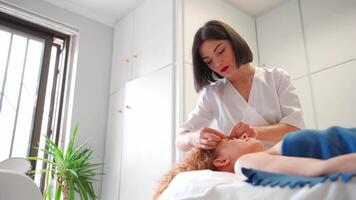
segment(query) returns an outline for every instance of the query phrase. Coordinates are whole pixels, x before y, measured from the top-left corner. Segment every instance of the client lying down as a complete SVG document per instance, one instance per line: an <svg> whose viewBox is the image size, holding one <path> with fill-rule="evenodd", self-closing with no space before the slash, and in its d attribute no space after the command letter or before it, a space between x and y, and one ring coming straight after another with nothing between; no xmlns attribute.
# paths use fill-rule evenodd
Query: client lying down
<svg viewBox="0 0 356 200"><path fill-rule="evenodd" d="M178 173L187 171L208 169L216 171L222 171L240 173L242 168L251 168L268 172L287 174L295 176L314 177L343 172L356 173L356 128L349 129L338 127L332 127L323 131L311 130L303 130L290 133L285 136L283 140L268 150L264 150L263 143L257 139L248 137L244 134L240 138L230 139L225 139L213 150L193 149L187 157L181 161L166 174L162 178L156 191L153 198L157 199L160 195L168 186L171 181Z"/></svg>

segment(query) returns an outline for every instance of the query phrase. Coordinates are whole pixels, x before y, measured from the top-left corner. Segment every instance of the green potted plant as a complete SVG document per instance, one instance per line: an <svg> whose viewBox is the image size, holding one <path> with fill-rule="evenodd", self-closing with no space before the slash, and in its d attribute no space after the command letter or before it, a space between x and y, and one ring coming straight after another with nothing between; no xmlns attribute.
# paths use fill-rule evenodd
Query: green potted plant
<svg viewBox="0 0 356 200"><path fill-rule="evenodd" d="M54 197L55 200L60 200L63 192L63 200L74 200L75 192L79 193L80 197L85 200L90 199L96 199L97 197L93 188L94 176L102 174L97 172L98 169L101 164L91 164L90 162L93 151L85 146L86 143L75 147L78 129L78 124L74 130L73 134L64 153L49 137L45 136L45 142L48 149L38 149L48 155L48 159L37 157L29 157L30 160L40 160L48 164L48 168L36 171L32 171L32 173L46 173L46 185L44 195L45 199L50 200Z"/></svg>

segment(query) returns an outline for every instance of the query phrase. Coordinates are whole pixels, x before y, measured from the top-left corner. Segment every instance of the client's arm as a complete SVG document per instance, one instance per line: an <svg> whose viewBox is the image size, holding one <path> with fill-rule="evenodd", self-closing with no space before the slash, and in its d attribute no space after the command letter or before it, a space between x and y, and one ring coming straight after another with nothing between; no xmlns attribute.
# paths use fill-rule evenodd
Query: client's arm
<svg viewBox="0 0 356 200"><path fill-rule="evenodd" d="M324 168L324 170L325 174L329 174L343 172L351 172L355 173L356 171L356 153L349 153L351 154L347 154L340 156L334 157L325 161Z"/></svg>
<svg viewBox="0 0 356 200"><path fill-rule="evenodd" d="M294 157L283 156L276 154L271 154L267 152L259 152L257 153L247 154L241 157L235 164L235 172L239 173L240 167L251 168L264 171L300 176L311 177L319 176L333 173L344 172L356 172L356 153L339 156L327 160L313 159L314 158Z"/></svg>

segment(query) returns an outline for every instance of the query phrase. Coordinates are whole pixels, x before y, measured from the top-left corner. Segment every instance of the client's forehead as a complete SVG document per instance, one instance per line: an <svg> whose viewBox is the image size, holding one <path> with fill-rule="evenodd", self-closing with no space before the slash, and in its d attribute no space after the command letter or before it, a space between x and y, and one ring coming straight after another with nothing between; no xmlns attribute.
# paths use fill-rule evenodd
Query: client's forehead
<svg viewBox="0 0 356 200"><path fill-rule="evenodd" d="M226 138L222 139L222 141L218 144L221 145L226 144L230 141L232 140L228 138Z"/></svg>
<svg viewBox="0 0 356 200"><path fill-rule="evenodd" d="M237 139L232 139L227 138L223 139L218 145L217 148L219 148L220 146L220 148L224 147L228 144L235 141Z"/></svg>

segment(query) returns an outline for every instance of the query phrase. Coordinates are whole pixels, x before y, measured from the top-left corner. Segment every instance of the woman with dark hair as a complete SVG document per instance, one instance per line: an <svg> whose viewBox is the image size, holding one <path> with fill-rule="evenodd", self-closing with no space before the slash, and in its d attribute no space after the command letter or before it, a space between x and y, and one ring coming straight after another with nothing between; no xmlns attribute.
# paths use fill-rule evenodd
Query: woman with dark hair
<svg viewBox="0 0 356 200"><path fill-rule="evenodd" d="M281 140L286 133L304 128L303 116L300 103L295 88L292 84L290 76L283 69L254 67L251 63L253 59L253 55L247 43L233 28L222 22L214 20L208 22L198 30L195 36L192 50L194 79L195 88L200 94L196 107L190 114L188 120L180 126L180 130L176 142L177 148L183 151L187 151L194 147L206 149L214 149L224 137L236 138L245 133L250 137L254 137L264 142L265 146L269 147ZM219 131L208 127L215 118L218 122Z"/></svg>

